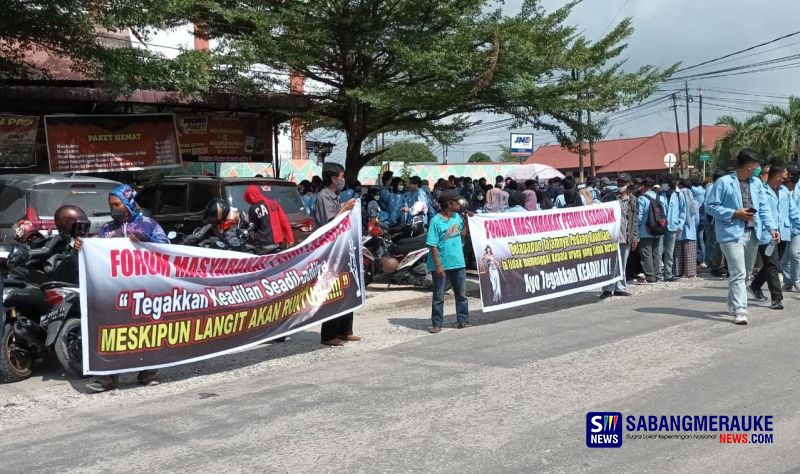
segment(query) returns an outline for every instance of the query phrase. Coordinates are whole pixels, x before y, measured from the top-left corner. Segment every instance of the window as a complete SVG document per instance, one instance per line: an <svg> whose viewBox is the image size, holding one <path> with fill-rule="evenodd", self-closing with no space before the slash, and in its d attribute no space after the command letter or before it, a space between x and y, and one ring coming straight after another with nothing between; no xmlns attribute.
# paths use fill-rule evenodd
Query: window
<svg viewBox="0 0 800 474"><path fill-rule="evenodd" d="M184 213L187 212L187 186L184 184L164 184L160 186L160 194L157 215Z"/></svg>
<svg viewBox="0 0 800 474"><path fill-rule="evenodd" d="M110 212L108 201L110 192L116 187L117 183L99 182L58 182L37 185L31 193L31 201L38 214L42 218L52 217L57 209L64 205L75 205L79 207L90 217L109 216Z"/></svg>
<svg viewBox="0 0 800 474"><path fill-rule="evenodd" d="M203 211L209 202L218 197L215 193L215 183L191 183L189 186L189 212L198 212Z"/></svg>
<svg viewBox="0 0 800 474"><path fill-rule="evenodd" d="M154 186L150 186L152 187L147 187L138 193L136 200L137 203L140 207L152 212L155 209L156 193L157 188Z"/></svg>
<svg viewBox="0 0 800 474"><path fill-rule="evenodd" d="M21 190L15 186L5 185L0 185L0 226L9 227L25 216L25 203L24 196Z"/></svg>

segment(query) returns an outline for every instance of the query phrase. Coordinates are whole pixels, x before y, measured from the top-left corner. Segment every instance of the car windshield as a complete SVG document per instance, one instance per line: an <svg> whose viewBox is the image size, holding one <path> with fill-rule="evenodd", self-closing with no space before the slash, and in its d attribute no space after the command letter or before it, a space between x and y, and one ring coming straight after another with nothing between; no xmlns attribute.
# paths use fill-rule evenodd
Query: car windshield
<svg viewBox="0 0 800 474"><path fill-rule="evenodd" d="M37 212L40 217L51 217L60 206L69 204L78 206L85 211L88 217L103 216L108 216L110 212L108 202L108 196L116 185L115 183L96 182L98 183L87 182L77 183L62 182L44 184L36 186L31 194L31 200Z"/></svg>
<svg viewBox="0 0 800 474"><path fill-rule="evenodd" d="M281 206L286 214L296 214L305 212L303 203L295 186L291 185L258 184L260 190L265 196L278 202ZM245 182L240 184L227 184L225 188L230 204L246 213L250 207L242 198L247 187L254 183Z"/></svg>

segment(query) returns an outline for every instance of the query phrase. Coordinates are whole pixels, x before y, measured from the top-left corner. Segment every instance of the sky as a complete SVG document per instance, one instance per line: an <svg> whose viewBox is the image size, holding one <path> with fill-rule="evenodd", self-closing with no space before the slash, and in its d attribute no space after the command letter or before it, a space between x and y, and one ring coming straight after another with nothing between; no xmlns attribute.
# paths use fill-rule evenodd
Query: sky
<svg viewBox="0 0 800 474"><path fill-rule="evenodd" d="M800 4L797 0L771 0L764 2L737 0L584 0L573 11L567 22L578 27L590 39L597 39L625 17L632 17L635 31L622 55L629 71L650 63L662 69L680 61L682 67L689 66L752 46L799 30ZM697 126L699 88L704 88L703 122L712 125L720 115L729 115L742 119L768 104L781 105L787 103L787 95L798 94L798 68L788 68L782 70L704 79L695 78L689 79L690 94L694 101L689 104L691 127ZM607 117L609 124L605 131L608 138L647 136L662 130L675 131L675 121L670 99L663 100L630 112L623 112ZM453 162L465 161L472 153L480 151L495 157L500 154L500 146L508 143L510 132L533 132L535 146L553 143L553 138L544 132L521 129L498 129L469 133L464 141L448 149L448 161ZM680 73L674 77L705 72L787 56L800 53L800 34L738 56L731 60ZM311 131L308 138L337 143L331 158L341 161L345 149L343 136L323 131ZM156 44L191 44L191 39L184 35L168 33L152 40ZM672 81L661 85L650 100L659 98L684 87L683 81ZM522 0L506 0L502 9L511 16L519 11ZM686 129L685 95L681 95L681 103L678 109L681 131ZM564 4L565 0L542 0L541 4L549 11ZM387 144L406 137L385 136ZM443 153L442 147L434 145L432 149L440 157ZM487 121L497 121L501 116L481 117ZM783 64L800 64L800 55L797 60Z"/></svg>

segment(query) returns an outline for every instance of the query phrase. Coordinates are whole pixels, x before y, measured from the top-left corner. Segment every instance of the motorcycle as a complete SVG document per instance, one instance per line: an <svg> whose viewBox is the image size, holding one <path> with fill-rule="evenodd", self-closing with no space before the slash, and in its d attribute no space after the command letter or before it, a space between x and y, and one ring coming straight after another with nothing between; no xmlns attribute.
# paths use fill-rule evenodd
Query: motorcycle
<svg viewBox="0 0 800 474"><path fill-rule="evenodd" d="M362 239L362 250L364 262L366 284L377 283L404 285L409 285L429 290L433 290L433 282L426 265L426 259L429 251L426 245L427 234L424 233L413 237L400 238L395 241L396 236L382 231L373 231Z"/></svg>
<svg viewBox="0 0 800 474"><path fill-rule="evenodd" d="M0 319L0 377L10 381L19 381L31 376L34 363L44 359L50 352L54 352L60 363L67 372L74 375L82 375L82 356L79 289L77 284L60 280L69 279L77 273L77 256L69 250L50 255L46 252L42 253L46 258L40 260L38 254L32 256L24 246L16 245L8 247L0 246L0 270L3 274L3 309ZM89 223L80 221L73 227L73 235L85 235ZM46 279L58 278L60 281L31 281L33 276ZM61 239L59 235L50 239Z"/></svg>

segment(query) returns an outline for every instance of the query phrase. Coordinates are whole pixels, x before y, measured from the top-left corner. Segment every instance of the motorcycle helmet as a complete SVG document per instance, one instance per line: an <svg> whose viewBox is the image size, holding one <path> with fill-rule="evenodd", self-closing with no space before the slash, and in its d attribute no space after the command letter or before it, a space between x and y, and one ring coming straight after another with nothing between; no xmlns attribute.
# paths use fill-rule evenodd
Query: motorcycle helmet
<svg viewBox="0 0 800 474"><path fill-rule="evenodd" d="M88 219L86 214L80 207L73 205L64 205L57 209L54 214L54 223L60 235L65 236L71 235L73 227L77 221L87 221Z"/></svg>
<svg viewBox="0 0 800 474"><path fill-rule="evenodd" d="M381 261L382 269L384 274L390 274L395 272L399 266L399 260L393 257L384 257Z"/></svg>
<svg viewBox="0 0 800 474"><path fill-rule="evenodd" d="M203 218L204 224L221 225L230 211L230 206L225 199L219 198L208 203L204 211Z"/></svg>

